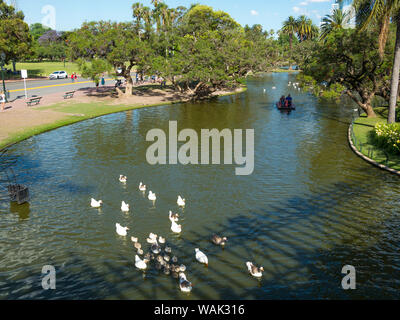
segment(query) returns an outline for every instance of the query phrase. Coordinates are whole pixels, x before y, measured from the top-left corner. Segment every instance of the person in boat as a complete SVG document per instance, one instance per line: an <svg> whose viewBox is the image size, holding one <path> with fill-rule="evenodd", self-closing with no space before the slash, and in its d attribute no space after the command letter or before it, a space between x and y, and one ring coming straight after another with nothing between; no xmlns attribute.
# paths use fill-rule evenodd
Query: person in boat
<svg viewBox="0 0 400 320"><path fill-rule="evenodd" d="M284 95L282 96L281 97L279 103L279 107L281 108L285 106L285 101L286 99Z"/></svg>
<svg viewBox="0 0 400 320"><path fill-rule="evenodd" d="M289 94L286 99L285 103L285 107L287 108L291 108L292 106L292 98L290 94Z"/></svg>

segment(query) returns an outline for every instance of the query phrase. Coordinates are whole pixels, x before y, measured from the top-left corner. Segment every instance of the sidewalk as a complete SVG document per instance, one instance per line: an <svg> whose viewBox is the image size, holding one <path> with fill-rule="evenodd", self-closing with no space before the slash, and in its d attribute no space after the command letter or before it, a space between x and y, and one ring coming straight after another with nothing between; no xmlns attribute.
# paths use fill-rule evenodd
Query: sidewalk
<svg viewBox="0 0 400 320"><path fill-rule="evenodd" d="M21 97L9 102L5 105L6 110L2 112L0 112L0 114L3 114L17 111L22 109L24 110L33 108L37 106L28 107L26 103L25 97ZM42 97L40 104L36 107L46 106L65 101L69 101L70 99L65 100L63 96L64 96L65 93L52 93L54 94L50 94L46 95L40 97ZM85 95L85 90L80 90L75 92L74 97L75 98L84 97ZM35 95L28 98L28 100L31 98L38 97L41 95Z"/></svg>

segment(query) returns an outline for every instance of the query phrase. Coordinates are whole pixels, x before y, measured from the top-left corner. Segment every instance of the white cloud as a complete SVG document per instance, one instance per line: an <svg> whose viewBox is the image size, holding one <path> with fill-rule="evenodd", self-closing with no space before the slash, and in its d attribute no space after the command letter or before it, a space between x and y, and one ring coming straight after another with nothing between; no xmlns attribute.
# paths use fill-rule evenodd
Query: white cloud
<svg viewBox="0 0 400 320"><path fill-rule="evenodd" d="M251 15L256 16L260 15L259 14L256 10L251 10Z"/></svg>
<svg viewBox="0 0 400 320"><path fill-rule="evenodd" d="M298 7L295 6L292 8L294 12L298 13L298 12L302 10Z"/></svg>

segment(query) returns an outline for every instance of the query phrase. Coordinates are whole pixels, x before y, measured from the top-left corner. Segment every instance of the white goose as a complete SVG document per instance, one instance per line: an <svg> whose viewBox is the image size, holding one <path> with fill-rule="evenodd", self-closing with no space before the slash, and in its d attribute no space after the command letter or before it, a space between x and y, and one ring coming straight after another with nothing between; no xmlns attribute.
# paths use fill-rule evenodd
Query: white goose
<svg viewBox="0 0 400 320"><path fill-rule="evenodd" d="M130 207L129 204L128 204L123 201L122 200L121 211L124 212L128 212L130 211Z"/></svg>
<svg viewBox="0 0 400 320"><path fill-rule="evenodd" d="M130 229L127 227L123 227L118 223L116 223L116 231L118 235L123 236L127 236L127 231Z"/></svg>
<svg viewBox="0 0 400 320"><path fill-rule="evenodd" d="M100 208L102 205L103 204L102 200L100 200L98 201L92 198L91 201L91 207L96 208Z"/></svg>
<svg viewBox="0 0 400 320"><path fill-rule="evenodd" d="M120 175L119 180L121 183L126 183L127 181L127 177L123 175Z"/></svg>
<svg viewBox="0 0 400 320"><path fill-rule="evenodd" d="M264 270L264 268L262 267L258 268L251 262L246 262L246 267L247 265L248 270L253 277L260 278L262 277L262 273Z"/></svg>
<svg viewBox="0 0 400 320"><path fill-rule="evenodd" d="M169 218L171 222L174 221L174 222L178 222L179 220L179 215L177 214L172 213L172 211L169 211Z"/></svg>
<svg viewBox="0 0 400 320"><path fill-rule="evenodd" d="M172 224L171 227L172 232L177 233L181 233L182 231L182 226L177 224L175 221L171 221Z"/></svg>
<svg viewBox="0 0 400 320"><path fill-rule="evenodd" d="M147 188L145 187L147 186L142 184L144 183L140 182L139 189L141 191L145 192Z"/></svg>
<svg viewBox="0 0 400 320"><path fill-rule="evenodd" d="M151 191L150 190L148 197L149 200L152 201L156 201L157 197L156 199L156 194Z"/></svg>
<svg viewBox="0 0 400 320"><path fill-rule="evenodd" d="M180 196L178 196L178 198L177 202L178 206L183 207L185 206L185 199L184 199Z"/></svg>
<svg viewBox="0 0 400 320"><path fill-rule="evenodd" d="M147 265L146 262L149 262L145 259L143 260L137 255L135 255L135 264L136 268L137 268L141 270L145 270L147 269Z"/></svg>
<svg viewBox="0 0 400 320"><path fill-rule="evenodd" d="M180 273L179 275L179 279L180 287L181 291L184 292L188 293L192 291L192 283L188 281L185 274L184 273Z"/></svg>
<svg viewBox="0 0 400 320"><path fill-rule="evenodd" d="M196 255L196 260L201 263L206 265L207 267L208 265L208 259L206 255L197 248L195 249Z"/></svg>

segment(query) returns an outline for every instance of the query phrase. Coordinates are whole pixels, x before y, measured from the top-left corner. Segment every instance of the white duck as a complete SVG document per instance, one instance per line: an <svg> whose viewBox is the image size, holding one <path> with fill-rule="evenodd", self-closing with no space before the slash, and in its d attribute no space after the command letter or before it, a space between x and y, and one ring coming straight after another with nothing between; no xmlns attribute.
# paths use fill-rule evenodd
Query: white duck
<svg viewBox="0 0 400 320"><path fill-rule="evenodd" d="M272 86L272 90L276 90L276 89L275 85L273 88Z"/></svg>
<svg viewBox="0 0 400 320"><path fill-rule="evenodd" d="M185 199L184 199L180 196L178 196L178 198L177 202L178 206L183 207L185 206Z"/></svg>
<svg viewBox="0 0 400 320"><path fill-rule="evenodd" d="M154 240L157 239L158 236L156 234L152 233L150 233L149 236L149 238Z"/></svg>
<svg viewBox="0 0 400 320"><path fill-rule="evenodd" d="M129 204L128 204L123 201L122 200L121 211L124 212L128 212L130 211L130 207Z"/></svg>
<svg viewBox="0 0 400 320"><path fill-rule="evenodd" d="M166 243L166 239L160 236L158 240L159 243L161 244L165 244Z"/></svg>
<svg viewBox="0 0 400 320"><path fill-rule="evenodd" d="M171 222L174 221L174 222L178 222L179 220L179 215L177 214L172 213L172 211L169 211L169 218Z"/></svg>
<svg viewBox="0 0 400 320"><path fill-rule="evenodd" d="M262 267L258 268L251 262L246 262L246 267L247 265L248 270L253 277L260 278L262 277L262 273L264 270L264 268Z"/></svg>
<svg viewBox="0 0 400 320"><path fill-rule="evenodd" d="M120 175L119 180L121 183L126 183L127 181L127 177L123 175Z"/></svg>
<svg viewBox="0 0 400 320"><path fill-rule="evenodd" d="M148 242L146 243L153 244L157 243L157 235L152 233L150 233L150 234L146 241Z"/></svg>
<svg viewBox="0 0 400 320"><path fill-rule="evenodd" d="M103 204L102 200L100 200L98 201L92 198L91 201L91 207L96 208L100 208L102 205Z"/></svg>
<svg viewBox="0 0 400 320"><path fill-rule="evenodd" d="M118 223L116 223L116 231L118 235L123 236L127 236L127 231L130 229L127 227L123 227Z"/></svg>
<svg viewBox="0 0 400 320"><path fill-rule="evenodd" d="M208 265L208 259L206 255L197 248L195 249L196 255L196 260L201 263L206 265L207 267Z"/></svg>
<svg viewBox="0 0 400 320"><path fill-rule="evenodd" d="M180 273L179 275L179 279L180 287L181 291L184 292L188 293L192 291L192 283L188 281L185 274L184 273Z"/></svg>
<svg viewBox="0 0 400 320"><path fill-rule="evenodd" d="M172 232L177 233L181 233L182 231L182 226L177 224L175 221L171 221L172 224L171 227Z"/></svg>
<svg viewBox="0 0 400 320"><path fill-rule="evenodd" d="M149 262L145 259L143 260L137 255L135 255L135 267L141 270L145 270L147 269L147 265L146 262Z"/></svg>
<svg viewBox="0 0 400 320"><path fill-rule="evenodd" d="M138 238L132 236L131 239L131 240L133 243L137 243L138 242Z"/></svg>
<svg viewBox="0 0 400 320"><path fill-rule="evenodd" d="M150 190L148 197L149 200L152 201L156 201L157 197L156 199L156 194L151 191Z"/></svg>
<svg viewBox="0 0 400 320"><path fill-rule="evenodd" d="M142 184L144 183L140 182L139 189L141 191L145 192L147 188L145 187L147 186Z"/></svg>

